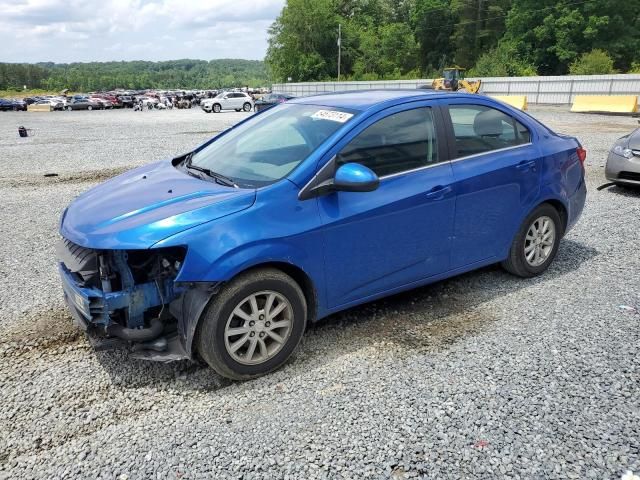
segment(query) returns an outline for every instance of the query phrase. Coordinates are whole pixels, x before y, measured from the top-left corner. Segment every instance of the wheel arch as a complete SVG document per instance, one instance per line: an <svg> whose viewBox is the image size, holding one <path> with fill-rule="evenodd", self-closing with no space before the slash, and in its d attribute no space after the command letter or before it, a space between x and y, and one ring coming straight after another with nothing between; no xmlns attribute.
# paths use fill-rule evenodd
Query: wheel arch
<svg viewBox="0 0 640 480"><path fill-rule="evenodd" d="M290 276L301 288L307 304L307 324L312 323L316 320L319 302L316 288L309 274L298 266L282 261L268 261L249 266L237 271L227 281L209 283L210 287L205 294L203 290L193 289L186 294L192 297L195 304L191 309L196 315L185 319L182 313L183 330L185 345L189 357L196 357L197 353L195 347L202 322L208 306L222 287L227 283L240 275L257 270L271 268L276 269Z"/></svg>
<svg viewBox="0 0 640 480"><path fill-rule="evenodd" d="M568 222L568 212L567 208L563 202L557 199L551 198L539 203L534 209L545 203L550 205L555 208L559 215L562 222L563 235L566 230Z"/></svg>
<svg viewBox="0 0 640 480"><path fill-rule="evenodd" d="M318 307L318 300L316 288L310 276L300 267L291 263L280 261L268 261L262 263L254 264L239 271L234 274L231 280L242 274L255 270L270 268L277 269L291 277L298 285L302 289L307 305L307 321L311 323L316 319Z"/></svg>

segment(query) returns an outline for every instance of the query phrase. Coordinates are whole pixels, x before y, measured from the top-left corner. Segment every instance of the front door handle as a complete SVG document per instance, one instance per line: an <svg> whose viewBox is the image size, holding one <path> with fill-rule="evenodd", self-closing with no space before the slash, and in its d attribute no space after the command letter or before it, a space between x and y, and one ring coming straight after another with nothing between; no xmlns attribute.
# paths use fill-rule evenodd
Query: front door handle
<svg viewBox="0 0 640 480"><path fill-rule="evenodd" d="M516 165L516 169L523 171L533 170L534 172L536 169L536 161L534 160L531 160L527 161L523 161Z"/></svg>
<svg viewBox="0 0 640 480"><path fill-rule="evenodd" d="M450 186L436 186L428 192L425 194L426 198L431 199L440 199L452 191L452 187Z"/></svg>

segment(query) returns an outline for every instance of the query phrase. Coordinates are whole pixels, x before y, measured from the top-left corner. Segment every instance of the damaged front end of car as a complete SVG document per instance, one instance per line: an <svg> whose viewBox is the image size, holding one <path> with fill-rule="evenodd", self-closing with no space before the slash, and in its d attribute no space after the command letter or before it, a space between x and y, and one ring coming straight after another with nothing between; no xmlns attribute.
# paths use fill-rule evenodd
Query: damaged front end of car
<svg viewBox="0 0 640 480"><path fill-rule="evenodd" d="M65 239L61 239L57 248L59 267L66 301L77 324L85 330L94 348L101 350L117 348L123 346L131 346L135 356L152 360L170 361L189 357L176 318L170 314L170 304L181 297L188 287L175 282L186 255L186 248L179 247L139 250L101 250L85 248Z"/></svg>

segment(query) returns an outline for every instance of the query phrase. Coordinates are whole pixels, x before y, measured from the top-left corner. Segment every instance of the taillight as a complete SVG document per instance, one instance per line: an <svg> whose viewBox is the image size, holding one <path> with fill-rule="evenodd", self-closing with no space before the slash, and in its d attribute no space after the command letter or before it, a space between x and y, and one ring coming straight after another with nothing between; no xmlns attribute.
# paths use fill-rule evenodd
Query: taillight
<svg viewBox="0 0 640 480"><path fill-rule="evenodd" d="M584 166L585 159L586 161L587 151L581 146L577 148L577 154L580 161Z"/></svg>

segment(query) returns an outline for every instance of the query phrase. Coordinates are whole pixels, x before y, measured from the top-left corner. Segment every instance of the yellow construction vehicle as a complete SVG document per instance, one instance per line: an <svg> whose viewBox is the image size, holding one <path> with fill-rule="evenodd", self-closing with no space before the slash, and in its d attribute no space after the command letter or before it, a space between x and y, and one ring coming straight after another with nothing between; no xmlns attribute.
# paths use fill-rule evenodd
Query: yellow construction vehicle
<svg viewBox="0 0 640 480"><path fill-rule="evenodd" d="M479 92L481 84L481 80L473 81L464 80L464 75L465 69L457 66L454 67L445 68L443 74L443 78L435 79L432 84L432 89L439 90L458 91L463 90L474 95Z"/></svg>

